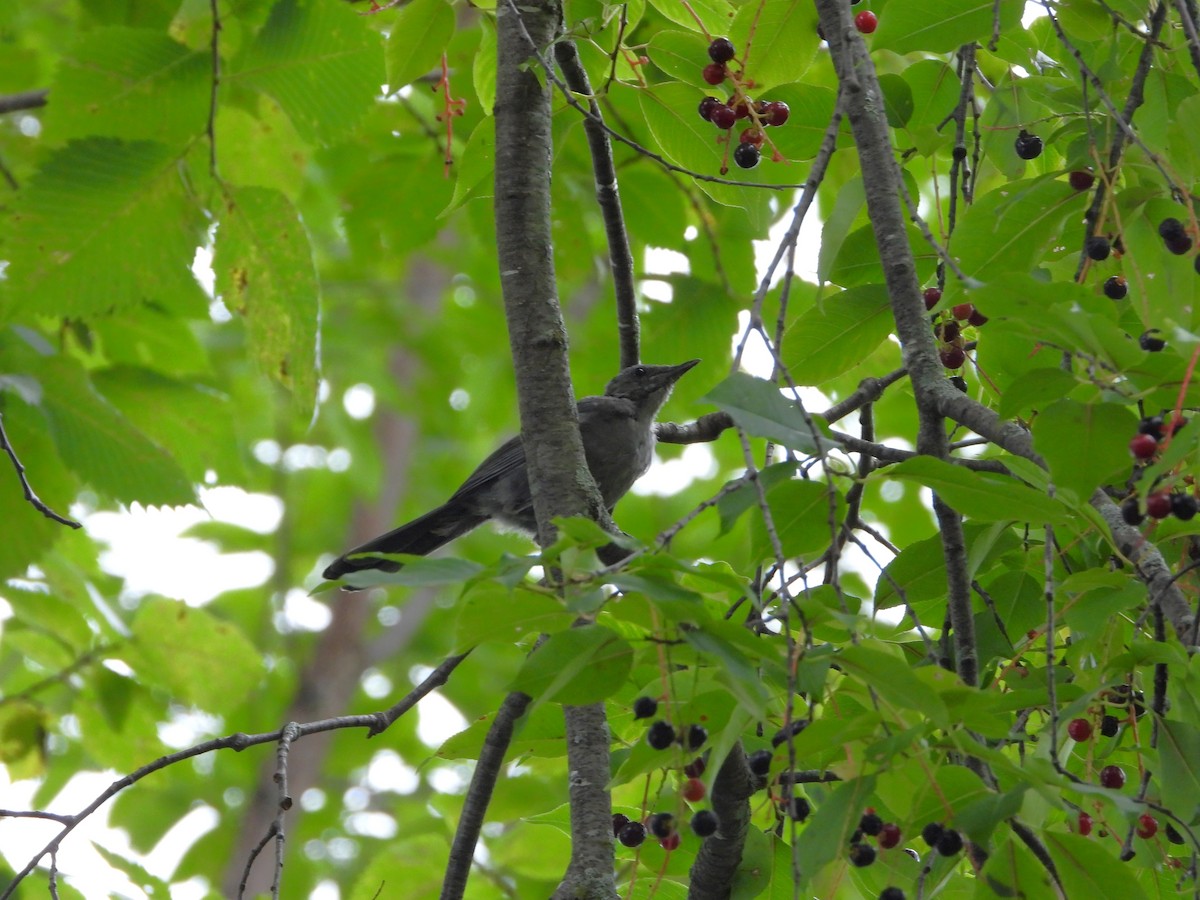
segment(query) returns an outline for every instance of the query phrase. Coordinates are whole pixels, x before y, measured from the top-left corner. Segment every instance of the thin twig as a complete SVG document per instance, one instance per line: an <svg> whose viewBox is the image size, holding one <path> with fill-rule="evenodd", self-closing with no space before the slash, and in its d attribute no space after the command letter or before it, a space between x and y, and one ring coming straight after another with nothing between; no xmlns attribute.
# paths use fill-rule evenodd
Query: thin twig
<svg viewBox="0 0 1200 900"><path fill-rule="evenodd" d="M50 509L45 503L38 498L26 476L26 470L17 455L8 437L3 424L3 414L0 412L0 448L6 452L10 459L21 483L25 499L36 509L45 516L59 523L75 529L82 528L81 523L63 516Z"/></svg>

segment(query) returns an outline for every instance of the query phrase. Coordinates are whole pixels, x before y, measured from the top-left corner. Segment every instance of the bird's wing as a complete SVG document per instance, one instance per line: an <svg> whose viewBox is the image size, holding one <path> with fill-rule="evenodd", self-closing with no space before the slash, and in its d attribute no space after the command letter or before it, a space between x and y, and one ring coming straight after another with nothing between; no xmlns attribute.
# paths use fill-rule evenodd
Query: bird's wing
<svg viewBox="0 0 1200 900"><path fill-rule="evenodd" d="M473 492L479 488L492 483L525 465L525 454L521 438L517 436L507 441L483 461L457 490L451 499L459 498Z"/></svg>

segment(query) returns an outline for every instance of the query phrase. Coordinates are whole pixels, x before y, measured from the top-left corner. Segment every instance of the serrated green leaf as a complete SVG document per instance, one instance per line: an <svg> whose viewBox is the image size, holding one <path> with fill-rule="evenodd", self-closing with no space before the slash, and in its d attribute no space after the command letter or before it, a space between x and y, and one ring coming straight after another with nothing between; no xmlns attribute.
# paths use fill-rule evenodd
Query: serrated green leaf
<svg viewBox="0 0 1200 900"><path fill-rule="evenodd" d="M930 457L918 455L886 470L886 476L910 480L932 489L959 513L983 521L1024 521L1039 523L1061 524L1069 518L1068 509L1056 501L1012 478L986 472L973 471Z"/></svg>
<svg viewBox="0 0 1200 900"><path fill-rule="evenodd" d="M443 51L455 28L454 8L444 0L413 0L400 9L389 25L390 33L385 52L388 89L394 92L437 68ZM494 77L492 91L494 97Z"/></svg>
<svg viewBox="0 0 1200 900"><path fill-rule="evenodd" d="M195 500L194 486L179 466L162 447L153 442L94 389L79 366L65 359L55 357L42 360L35 373L45 392L41 407L60 456L79 477L100 491L122 502L138 502L148 505L181 505Z"/></svg>
<svg viewBox="0 0 1200 900"><path fill-rule="evenodd" d="M1200 731L1193 726L1175 719L1163 719L1160 724L1159 756L1161 768L1162 795L1170 798L1170 805L1184 821L1194 825L1200 818Z"/></svg>
<svg viewBox="0 0 1200 900"><path fill-rule="evenodd" d="M814 419L806 422L804 414L793 399L787 398L777 385L743 372L735 372L710 390L703 400L713 403L730 414L737 425L751 434L772 439L787 447L811 454L817 454L832 448L834 442L822 438L820 429Z"/></svg>
<svg viewBox="0 0 1200 900"><path fill-rule="evenodd" d="M232 705L243 702L257 685L263 673L261 657L252 643L235 627L203 610L190 607L182 602L150 597L142 603L132 623L133 643L124 656L142 682L164 688L176 701L192 704L209 711L230 710Z"/></svg>
<svg viewBox="0 0 1200 900"><path fill-rule="evenodd" d="M228 308L245 320L253 356L265 373L290 390L300 408L310 408L315 400L318 366L316 336L319 290L308 236L293 206L282 194L270 189L225 187L225 206L217 235L213 265L218 292Z"/></svg>
<svg viewBox="0 0 1200 900"><path fill-rule="evenodd" d="M232 84L247 85L271 95L289 116L300 135L312 142L326 143L345 138L361 120L376 98L385 79L380 35L369 27L367 20L349 5L311 0L277 0L266 23L243 55L234 61L225 77Z"/></svg>
<svg viewBox="0 0 1200 900"><path fill-rule="evenodd" d="M163 144L95 138L73 142L51 153L18 198L8 250L11 303L5 305L5 318L38 315L90 316L148 301L201 311L208 302L189 270L197 248L202 242L202 220L179 175L175 154ZM137 265L114 265L113 260L137 260ZM105 279L98 283L95 272L105 272Z"/></svg>
<svg viewBox="0 0 1200 900"><path fill-rule="evenodd" d="M578 628L571 628L553 635L530 655L510 688L525 692L541 702L555 702L574 705L585 705L606 699L618 690L627 678L632 662L632 647L615 632L603 626L586 625Z"/></svg>
<svg viewBox="0 0 1200 900"><path fill-rule="evenodd" d="M1143 900L1146 896L1128 864L1122 861L1104 845L1086 837L1058 832L1044 832L1041 838L1055 863L1067 897L1119 897L1123 900Z"/></svg>
<svg viewBox="0 0 1200 900"><path fill-rule="evenodd" d="M566 630L576 617L555 597L541 592L504 589L490 582L484 582L468 591L456 604L455 652L463 652L478 644L497 641L511 643L528 633L554 633Z"/></svg>
<svg viewBox="0 0 1200 900"><path fill-rule="evenodd" d="M1038 409L1065 396L1078 382L1074 375L1060 368L1039 368L1023 374L1006 387L1000 399L999 414L1001 418L1011 418L1019 413L1032 409Z"/></svg>
<svg viewBox="0 0 1200 900"><path fill-rule="evenodd" d="M192 482L201 483L210 471L216 472L225 483L244 476L244 469L232 419L229 399L199 384L170 379L149 369L116 366L96 373L92 378L99 391L145 434L167 450Z"/></svg>
<svg viewBox="0 0 1200 900"><path fill-rule="evenodd" d="M767 91L779 85L795 82L803 78L815 58L820 41L817 31L818 16L814 5L797 0L779 2L741 5L728 33L747 77L753 80L756 91Z"/></svg>
<svg viewBox="0 0 1200 900"><path fill-rule="evenodd" d="M871 41L872 49L888 49L898 53L918 51L929 53L948 53L967 43L987 44L992 33L994 21L998 13L1001 31L1007 31L1019 25L1024 4L1015 0L1002 0L998 4L987 0L962 3L955 0L890 0Z"/></svg>
<svg viewBox="0 0 1200 900"><path fill-rule="evenodd" d="M784 556L805 558L822 551L834 541L839 521L844 514L845 502L842 494L823 482L799 479L789 479L771 488L765 497L771 511L772 522ZM764 516L756 516L751 520L752 552L756 558L774 558L776 552L766 528Z"/></svg>
<svg viewBox="0 0 1200 900"><path fill-rule="evenodd" d="M793 379L800 384L818 385L850 370L862 363L887 337L894 327L887 289L880 283L851 288L829 296L804 312L788 327L783 344L785 362Z"/></svg>
<svg viewBox="0 0 1200 900"><path fill-rule="evenodd" d="M1071 217L1081 218L1086 195L1055 179L1012 182L1006 189L988 193L967 209L960 219L954 238L955 254L964 272L984 282L991 280L999 273L1028 273L1041 263Z"/></svg>
<svg viewBox="0 0 1200 900"><path fill-rule="evenodd" d="M153 140L176 148L205 131L209 109L212 73L209 49L194 50L157 31L119 27L97 29L82 36L75 46L60 61L52 91L54 101L47 108L46 123L48 136L59 140L104 135L130 140Z"/></svg>
<svg viewBox="0 0 1200 900"><path fill-rule="evenodd" d="M1138 417L1125 406L1109 403L1086 404L1061 398L1044 409L1034 421L1033 430L1035 450L1047 461L1055 486L1074 491L1079 500L1086 501L1097 487L1123 480L1129 473L1131 460L1124 436L1136 433Z"/></svg>

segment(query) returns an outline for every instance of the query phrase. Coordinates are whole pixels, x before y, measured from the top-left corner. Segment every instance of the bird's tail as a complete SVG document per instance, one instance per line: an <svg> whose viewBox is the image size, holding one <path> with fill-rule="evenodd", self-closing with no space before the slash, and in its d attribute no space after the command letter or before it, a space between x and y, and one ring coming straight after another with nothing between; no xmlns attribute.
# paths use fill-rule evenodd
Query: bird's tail
<svg viewBox="0 0 1200 900"><path fill-rule="evenodd" d="M487 521L487 517L474 514L452 501L408 523L369 541L338 558L324 570L323 577L327 580L336 580L351 572L373 569L389 572L399 571L401 564L392 560L368 557L350 558L359 554L378 553L424 555L430 553L452 540L472 530Z"/></svg>

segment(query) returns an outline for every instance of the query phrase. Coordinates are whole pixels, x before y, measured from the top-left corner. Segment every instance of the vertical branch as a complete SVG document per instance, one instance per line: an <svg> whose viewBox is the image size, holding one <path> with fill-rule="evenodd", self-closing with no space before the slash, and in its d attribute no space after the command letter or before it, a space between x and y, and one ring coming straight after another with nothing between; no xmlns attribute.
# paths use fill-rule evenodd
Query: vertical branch
<svg viewBox="0 0 1200 900"><path fill-rule="evenodd" d="M551 231L550 175L552 152L550 84L539 79L531 64L539 60L539 49L550 45L558 33L562 13L555 0L539 0L519 7L510 0L497 7L498 61L495 112L496 130L495 213L500 276L517 386L521 427L540 545L553 542L553 516L587 515L601 522L604 509L586 466L568 365L568 338L557 295Z"/></svg>
<svg viewBox="0 0 1200 900"><path fill-rule="evenodd" d="M918 452L940 458L948 457L948 443L938 398L946 380L928 321L905 228L900 198L902 184L892 148L879 81L862 40L850 20L849 6L836 0L816 0L823 31L827 37L860 161L867 203L905 363L912 382L917 405L919 428L916 444ZM935 508L943 538L943 550L949 578L948 615L955 634L955 653L960 675L968 685L977 682L977 666L972 613L961 517L935 496Z"/></svg>
<svg viewBox="0 0 1200 900"><path fill-rule="evenodd" d="M634 264L624 221L612 148L599 106L592 94L592 88L573 41L560 39L555 45L556 59L571 90L587 98L589 115L583 119L589 146L598 204L605 224L615 294L620 350L620 369L635 365L640 361L639 331L634 280Z"/></svg>
<svg viewBox="0 0 1200 900"><path fill-rule="evenodd" d="M540 80L535 64L561 31L561 9L555 0L528 0L519 7L511 0L497 7L498 53L495 116L496 125L495 208L499 269L518 392L522 436L540 543L544 546L554 540L553 516L584 515L613 528L586 464L569 373L566 332L556 291L551 232L550 181L552 152L550 79ZM588 753L572 758L572 858L555 897L615 899L611 808L606 787L610 777L608 733L603 705L565 708L568 746L586 744Z"/></svg>
<svg viewBox="0 0 1200 900"><path fill-rule="evenodd" d="M209 114L207 124L207 135L209 140L210 158L209 156L210 173L214 179L218 178L217 154L215 124L217 109L220 77L219 35L222 27L219 10L219 0L210 0L212 23L210 45L211 67L211 85Z"/></svg>

